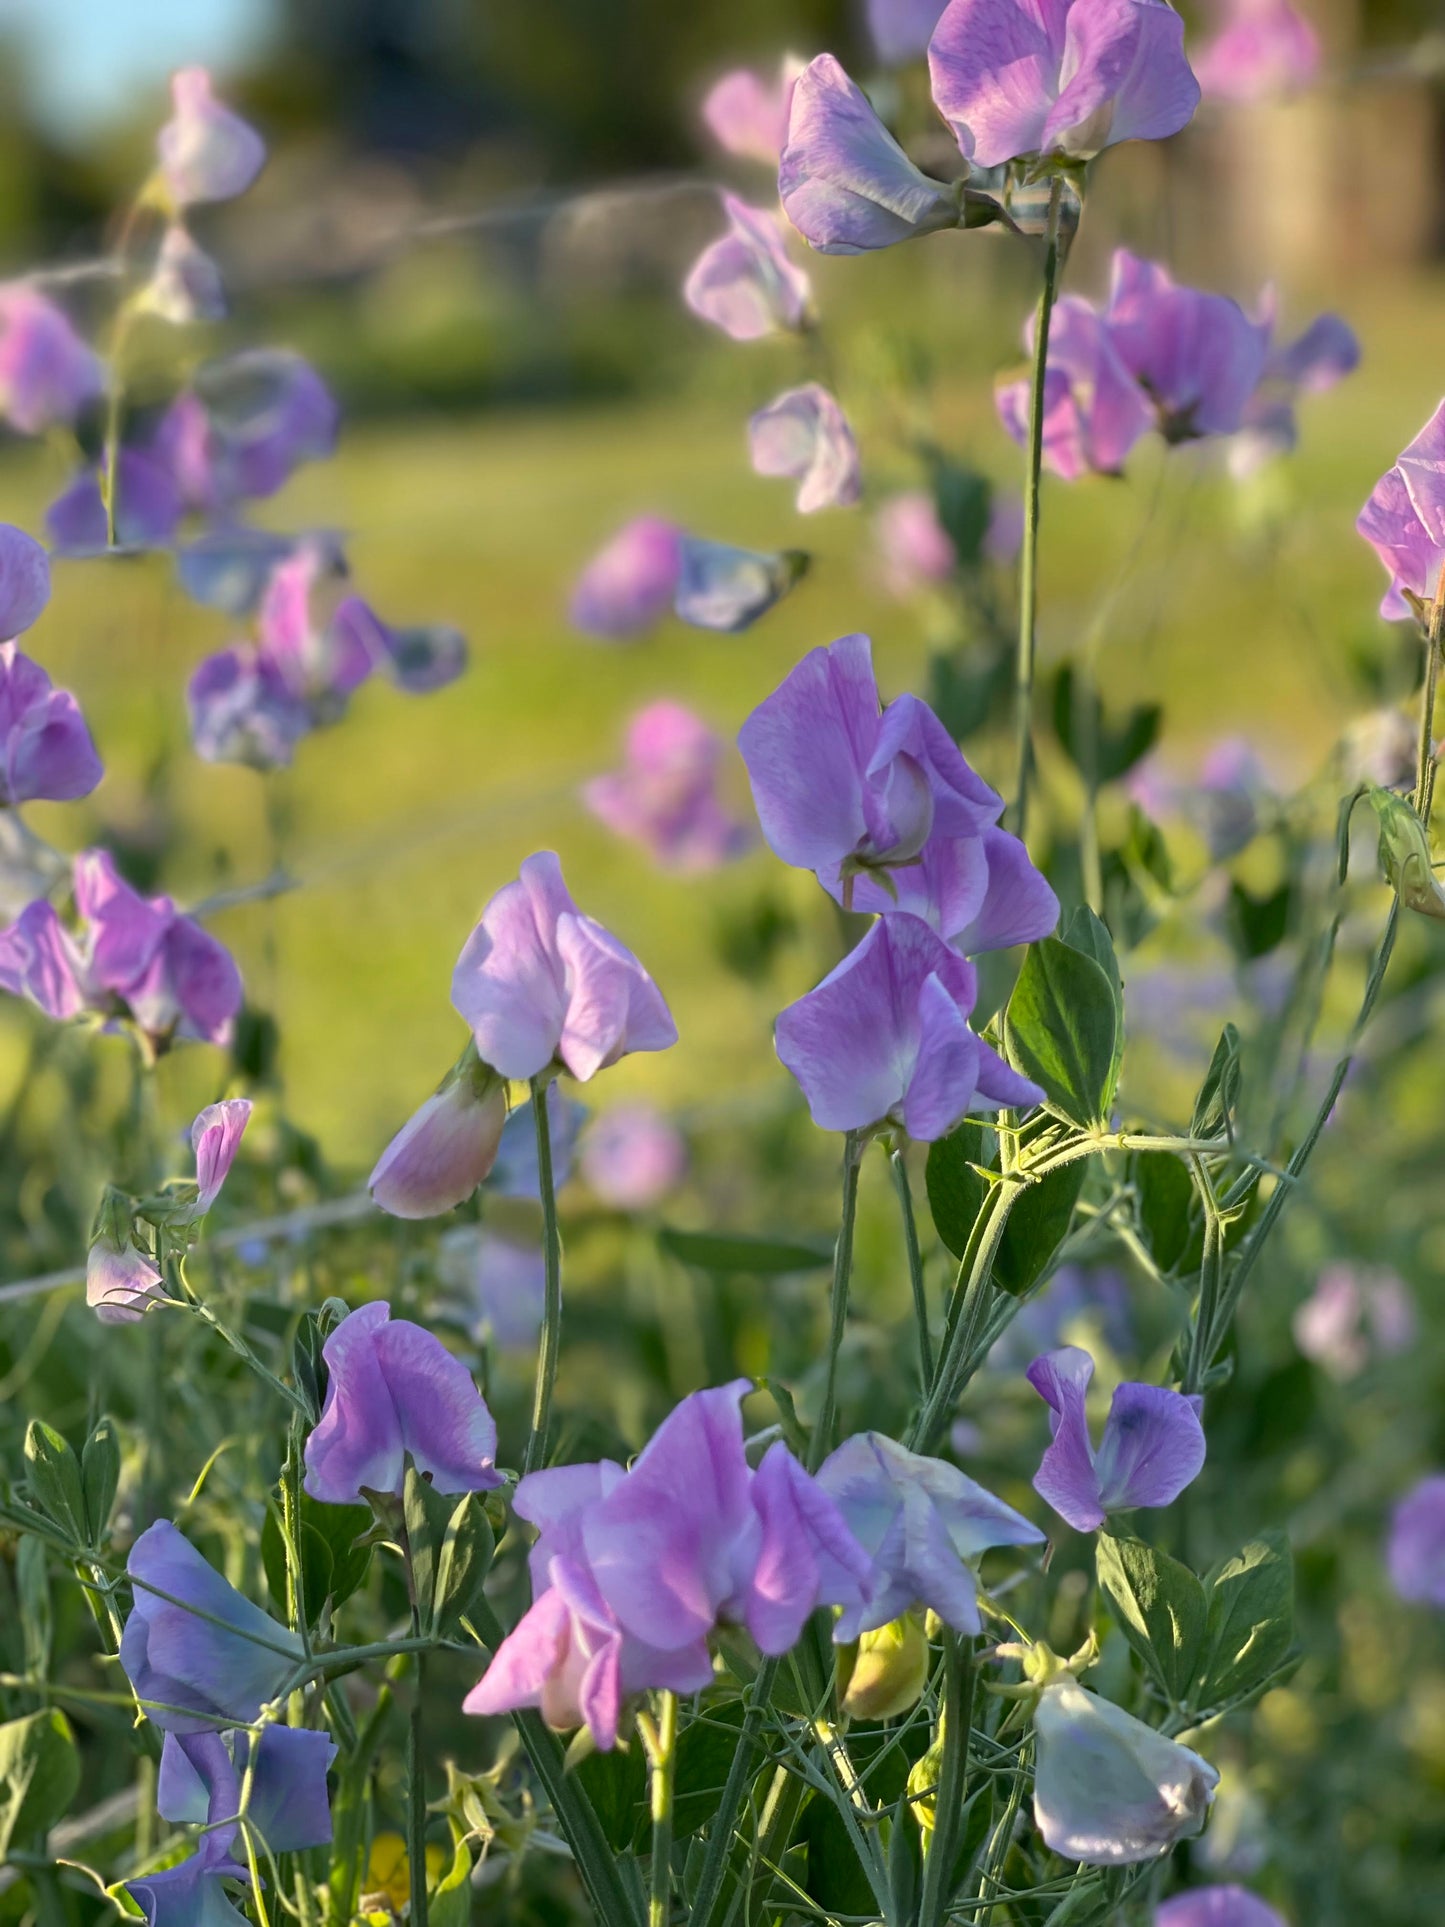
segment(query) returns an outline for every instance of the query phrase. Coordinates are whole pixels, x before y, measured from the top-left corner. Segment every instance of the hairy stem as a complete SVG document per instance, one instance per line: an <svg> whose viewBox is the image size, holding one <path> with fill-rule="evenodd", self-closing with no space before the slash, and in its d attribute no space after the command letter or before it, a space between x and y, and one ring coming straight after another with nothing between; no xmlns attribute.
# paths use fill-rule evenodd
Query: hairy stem
<svg viewBox="0 0 1445 1927"><path fill-rule="evenodd" d="M533 1472L546 1462L552 1402L560 1349L561 1319L561 1254L547 1100L548 1078L543 1074L530 1080L538 1160L539 1188L543 1217L545 1281L543 1322L534 1393L531 1427L523 1467L525 1473Z"/></svg>
<svg viewBox="0 0 1445 1927"><path fill-rule="evenodd" d="M426 1848L427 1809L426 1804L423 1731L424 1655L418 1651L416 1658L415 1693L408 1726L407 1761L407 1844L409 1871L410 1927L426 1927L428 1915Z"/></svg>
<svg viewBox="0 0 1445 1927"><path fill-rule="evenodd" d="M942 1927L948 1916L954 1863L957 1857L959 1823L966 1794L968 1752L972 1728L974 1673L972 1641L947 1628L944 1633L944 1742L942 1767L935 1798L935 1823L925 1868L919 1927Z"/></svg>

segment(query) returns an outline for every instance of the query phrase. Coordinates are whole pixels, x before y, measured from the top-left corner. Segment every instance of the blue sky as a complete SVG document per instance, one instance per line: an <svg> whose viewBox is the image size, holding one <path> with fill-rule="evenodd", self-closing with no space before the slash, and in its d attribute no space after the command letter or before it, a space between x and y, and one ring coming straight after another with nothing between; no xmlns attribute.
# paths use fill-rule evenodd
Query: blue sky
<svg viewBox="0 0 1445 1927"><path fill-rule="evenodd" d="M27 97L46 128L62 139L79 143L140 93L158 91L171 69L190 63L208 64L220 75L244 61L266 41L277 0L0 0L0 42L19 50Z"/></svg>

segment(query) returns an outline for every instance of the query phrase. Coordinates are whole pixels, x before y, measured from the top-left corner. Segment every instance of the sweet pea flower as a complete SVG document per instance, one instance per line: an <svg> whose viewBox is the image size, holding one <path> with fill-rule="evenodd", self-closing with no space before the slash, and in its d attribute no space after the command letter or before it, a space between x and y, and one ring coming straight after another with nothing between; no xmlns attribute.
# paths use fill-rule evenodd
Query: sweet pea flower
<svg viewBox="0 0 1445 1927"><path fill-rule="evenodd" d="M470 1052L393 1138L370 1176L369 1188L373 1201L391 1215L409 1220L439 1216L465 1201L487 1177L495 1161L507 1115L505 1085Z"/></svg>
<svg viewBox="0 0 1445 1927"><path fill-rule="evenodd" d="M54 1021L64 1021L78 1015L86 1006L87 988L83 980L83 962L78 945L62 923L51 902L42 898L27 904L13 922L0 932L0 988L13 995L26 997Z"/></svg>
<svg viewBox="0 0 1445 1927"><path fill-rule="evenodd" d="M160 173L171 201L178 207L233 199L246 191L259 173L267 156L264 143L255 129L214 97L209 73L204 68L192 67L177 72L172 79L173 115L156 136Z"/></svg>
<svg viewBox="0 0 1445 1927"><path fill-rule="evenodd" d="M885 128L865 96L831 54L817 57L802 73L793 89L786 138L780 161L778 192L791 225L820 253L852 255L962 224L962 184L942 184L923 174Z"/></svg>
<svg viewBox="0 0 1445 1927"><path fill-rule="evenodd" d="M729 224L728 233L708 246L691 268L683 288L685 302L693 312L738 341L756 340L777 332L796 332L807 326L811 293L809 278L789 260L778 221L769 211L752 207L725 192L720 196Z"/></svg>
<svg viewBox="0 0 1445 1927"><path fill-rule="evenodd" d="M1124 360L1103 316L1084 298L1065 295L1056 306L1050 336L1043 405L1043 461L1050 471L1071 482L1088 473L1118 475L1136 443L1155 423L1150 401ZM1015 442L1026 447L1029 435L1030 385L1026 376L1000 385L996 399L1001 422ZM1031 318L1025 330L1025 345L1033 352L1036 324Z"/></svg>
<svg viewBox="0 0 1445 1927"><path fill-rule="evenodd" d="M1223 0L1221 29L1196 58L1195 69L1204 96L1236 102L1253 102L1307 88L1318 76L1323 58L1319 38L1313 26L1289 0Z"/></svg>
<svg viewBox="0 0 1445 1927"><path fill-rule="evenodd" d="M149 1257L128 1240L121 1242L104 1235L91 1244L87 1259L86 1302L102 1324L137 1323L151 1306L166 1296L160 1271Z"/></svg>
<svg viewBox="0 0 1445 1927"><path fill-rule="evenodd" d="M1200 90L1183 51L1183 19L1162 0L950 0L939 20L928 49L933 98L954 132L964 157L982 168L1037 154L1083 160L1127 139L1167 139L1188 124L1199 104Z"/></svg>
<svg viewBox="0 0 1445 1927"><path fill-rule="evenodd" d="M687 1147L682 1135L664 1114L647 1104L621 1105L600 1115L582 1139L580 1165L583 1178L596 1197L615 1210L630 1212L650 1210L681 1182L687 1170Z"/></svg>
<svg viewBox="0 0 1445 1927"><path fill-rule="evenodd" d="M1421 1480L1398 1504L1391 1520L1387 1556L1389 1576L1396 1593L1406 1601L1445 1608L1445 1475L1436 1475Z"/></svg>
<svg viewBox="0 0 1445 1927"><path fill-rule="evenodd" d="M458 1226L442 1239L437 1272L449 1291L455 1312L478 1339L487 1339L501 1351L532 1352L536 1345L544 1315L545 1265L540 1243L521 1241L483 1227Z"/></svg>
<svg viewBox="0 0 1445 1927"><path fill-rule="evenodd" d="M1196 1888L1177 1895L1155 1910L1152 1927L1287 1927L1283 1917L1273 1908L1240 1886L1229 1884Z"/></svg>
<svg viewBox="0 0 1445 1927"><path fill-rule="evenodd" d="M1216 1769L1194 1752L1149 1727L1069 1678L1046 1686L1035 1709L1036 1760L1034 1798L1034 1820L1046 1844L1062 1857L1085 1865L1114 1866L1158 1858L1178 1841L1196 1836L1204 1826L1219 1778Z"/></svg>
<svg viewBox="0 0 1445 1927"><path fill-rule="evenodd" d="M452 981L453 1005L471 1028L482 1060L507 1079L526 1080L560 1066L583 1083L630 1051L666 1050L677 1040L676 1027L656 985L637 959L600 924L579 912L568 893L556 854L544 851L525 860L518 879L493 896L459 957Z"/></svg>
<svg viewBox="0 0 1445 1927"><path fill-rule="evenodd" d="M203 761L245 764L264 771L291 765L297 746L313 727L310 713L275 662L250 645L234 645L205 659L195 670L187 686L187 705L193 746Z"/></svg>
<svg viewBox="0 0 1445 1927"><path fill-rule="evenodd" d="M920 1606L927 1607L956 1630L974 1636L981 1631L976 1582L969 1564L993 1546L1043 1544L1043 1532L947 1462L914 1454L882 1434L869 1432L850 1437L825 1460L816 1477L873 1563L865 1599L839 1616L834 1641L846 1644Z"/></svg>
<svg viewBox="0 0 1445 1927"><path fill-rule="evenodd" d="M495 1469L496 1426L467 1369L429 1331L407 1320L392 1320L388 1304L375 1300L348 1315L327 1338L322 1353L330 1375L322 1416L306 1441L304 1488L314 1498L329 1504L362 1504L368 1491L400 1498L403 1492L406 1456L440 1493L482 1492L504 1483Z"/></svg>
<svg viewBox="0 0 1445 1927"><path fill-rule="evenodd" d="M794 504L801 514L826 508L851 506L859 500L861 483L857 445L844 413L833 395L818 383L808 383L785 392L752 416L748 427L752 466L759 475L788 477L800 483Z"/></svg>
<svg viewBox="0 0 1445 1927"><path fill-rule="evenodd" d="M36 622L48 603L51 590L49 561L43 546L22 530L12 525L0 523L0 642L11 642Z"/></svg>
<svg viewBox="0 0 1445 1927"><path fill-rule="evenodd" d="M1362 354L1357 336L1341 317L1328 313L1320 316L1295 340L1271 348L1259 387L1246 405L1241 426L1230 450L1230 472L1238 479L1245 479L1270 460L1292 451L1298 440L1296 405L1299 396L1326 392L1358 367ZM1273 296L1266 295L1266 317L1272 321Z"/></svg>
<svg viewBox="0 0 1445 1927"><path fill-rule="evenodd" d="M540 1198L540 1184L535 1120L530 1097L511 1111L502 1132L496 1160L484 1186L489 1194L505 1199ZM546 1101L554 1188L560 1191L570 1178L579 1134L588 1114L587 1107L565 1095L557 1083L548 1084Z"/></svg>
<svg viewBox="0 0 1445 1927"><path fill-rule="evenodd" d="M1356 523L1358 531L1379 555L1392 579L1381 606L1381 614L1392 621L1418 614L1436 595L1445 553L1445 404L1443 400L1431 419L1377 485Z"/></svg>
<svg viewBox="0 0 1445 1927"><path fill-rule="evenodd" d="M874 534L881 558L884 580L891 593L902 599L926 586L947 581L958 566L957 548L939 518L934 497L923 489L899 493L885 502L874 517Z"/></svg>
<svg viewBox="0 0 1445 1927"><path fill-rule="evenodd" d="M883 872L861 871L852 881L852 909L885 916L903 912L919 917L966 955L1013 947L1053 934L1061 910L1055 891L1033 863L1020 839L996 827L988 827L974 837L958 838L931 835L915 863ZM823 873L820 879L836 901L844 902L848 880L840 869Z"/></svg>
<svg viewBox="0 0 1445 1927"><path fill-rule="evenodd" d="M670 611L681 571L682 531L662 519L646 515L628 522L587 565L573 591L569 614L573 625L587 634L608 640L629 640L650 630Z"/></svg>
<svg viewBox="0 0 1445 1927"><path fill-rule="evenodd" d="M116 455L115 550L140 551L168 547L183 513L180 494L168 469L149 452L125 447ZM86 468L46 510L46 526L55 554L80 558L106 554L112 546L100 471Z"/></svg>
<svg viewBox="0 0 1445 1927"><path fill-rule="evenodd" d="M244 498L267 498L278 491L302 461L327 457L334 450L339 420L338 406L320 377L300 355L287 349L252 349L204 365L162 418L152 450L169 470L187 507L208 515L228 509Z"/></svg>
<svg viewBox="0 0 1445 1927"><path fill-rule="evenodd" d="M43 669L17 649L15 642L0 643L0 809L33 800L71 801L92 793L104 770L78 704L71 692L56 689Z"/></svg>
<svg viewBox="0 0 1445 1927"><path fill-rule="evenodd" d="M1115 252L1110 295L1105 317L1109 338L1123 364L1148 394L1158 413L1160 430L1169 441L1233 433L1241 426L1247 406L1266 372L1272 320L1254 321L1230 298L1178 285L1164 268L1122 249Z"/></svg>
<svg viewBox="0 0 1445 1927"><path fill-rule="evenodd" d="M747 829L728 812L716 792L724 745L702 719L678 703L664 700L650 705L633 717L627 732L624 769L594 779L583 786L582 797L590 812L616 833L642 844L660 866L682 872L708 871L741 854L750 841Z"/></svg>
<svg viewBox="0 0 1445 1927"><path fill-rule="evenodd" d="M172 222L166 229L142 300L146 308L161 319L178 326L220 320L227 312L223 284L218 266L180 223Z"/></svg>
<svg viewBox="0 0 1445 1927"><path fill-rule="evenodd" d="M975 969L920 919L901 912L876 921L858 946L812 991L780 1013L776 1025L777 1055L800 1083L815 1123L825 1130L856 1131L896 1124L916 1141L930 1142L947 1134L967 1113L1041 1103L1043 1091L1014 1072L967 1024L978 988Z"/></svg>
<svg viewBox="0 0 1445 1927"><path fill-rule="evenodd" d="M1131 1381L1117 1387L1097 1454L1089 1436L1085 1401L1094 1370L1094 1359L1080 1348L1067 1346L1034 1360L1025 1376L1050 1407L1051 1444L1033 1481L1036 1490L1076 1531L1091 1532L1104 1523L1108 1513L1140 1507L1156 1508L1168 1505L1196 1478L1204 1463L1206 1448L1200 1416L1201 1398Z"/></svg>
<svg viewBox="0 0 1445 1927"><path fill-rule="evenodd" d="M703 121L719 144L730 153L776 168L787 130L788 107L796 79L805 65L792 54L785 55L773 81L747 68L725 73L710 89L700 108Z"/></svg>
<svg viewBox="0 0 1445 1927"><path fill-rule="evenodd" d="M748 628L791 590L807 570L808 558L802 551L756 552L689 536L682 543L680 568L674 596L674 613L690 626L726 633L738 633Z"/></svg>
<svg viewBox="0 0 1445 1927"><path fill-rule="evenodd" d="M195 921L180 914L170 897L143 898L120 877L108 852L95 850L81 853L74 859L74 900L85 925L82 949L87 1002L98 1009L117 999L141 1031L157 1043L177 1035L226 1044L242 998L241 978L228 951Z"/></svg>
<svg viewBox="0 0 1445 1927"><path fill-rule="evenodd" d="M1390 1357L1408 1349L1417 1334L1417 1318L1409 1290L1399 1275L1387 1268L1366 1268L1344 1262L1327 1265L1319 1274L1313 1293L1296 1311L1291 1327L1300 1352L1342 1382L1358 1375L1370 1362L1372 1353Z"/></svg>
<svg viewBox="0 0 1445 1927"><path fill-rule="evenodd" d="M199 1215L208 1210L222 1188L250 1119L253 1107L248 1099L226 1099L204 1107L192 1123L190 1138L196 1161L198 1190L197 1205Z"/></svg>
<svg viewBox="0 0 1445 1927"><path fill-rule="evenodd" d="M189 1543L169 1520L159 1520L145 1531L131 1549L127 1566L133 1589L133 1605L123 1629L120 1651L122 1668L152 1721L167 1733L194 1734L218 1727L253 1723L305 1657L301 1640L237 1592Z"/></svg>
<svg viewBox="0 0 1445 1927"><path fill-rule="evenodd" d="M884 65L895 66L922 56L926 53L946 0L867 0L866 11L868 29L878 58Z"/></svg>
<svg viewBox="0 0 1445 1927"><path fill-rule="evenodd" d="M61 308L25 282L0 283L0 415L22 434L37 435L56 425L72 426L84 405L104 392L107 372L100 359L80 337Z"/></svg>

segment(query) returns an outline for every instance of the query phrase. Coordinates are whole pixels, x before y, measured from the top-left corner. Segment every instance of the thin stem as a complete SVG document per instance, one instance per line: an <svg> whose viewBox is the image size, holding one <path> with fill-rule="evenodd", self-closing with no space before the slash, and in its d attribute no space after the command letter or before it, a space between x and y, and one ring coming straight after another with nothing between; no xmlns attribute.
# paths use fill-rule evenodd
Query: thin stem
<svg viewBox="0 0 1445 1927"><path fill-rule="evenodd" d="M966 1794L968 1752L971 1734L974 1676L972 1641L946 1628L944 1635L944 1741L942 1767L935 1798L935 1823L925 1868L919 1927L942 1927L948 1916L954 1868L958 1847L958 1826Z"/></svg>
<svg viewBox="0 0 1445 1927"><path fill-rule="evenodd" d="M834 1266L830 1297L830 1328L823 1401L809 1446L808 1470L815 1473L830 1449L836 1418L837 1369L847 1318L859 1173L859 1135L851 1130L844 1138L842 1215L834 1256Z"/></svg>
<svg viewBox="0 0 1445 1927"><path fill-rule="evenodd" d="M754 1751L781 1661L775 1657L765 1658L753 1682L748 1705L719 1806L709 1825L707 1846L691 1912L691 1927L713 1927L722 1914L719 1903L734 1832L754 1767Z"/></svg>
<svg viewBox="0 0 1445 1927"><path fill-rule="evenodd" d="M1052 316L1057 291L1062 177L1055 175L1051 187L1047 222L1044 279L1036 315L1034 353L1031 382L1028 460L1025 485L1025 528L1021 560L1020 615L1015 681L1017 774L1014 829L1021 839L1026 838L1028 789L1032 765L1032 716L1036 629L1038 535L1039 531L1045 385Z"/></svg>
<svg viewBox="0 0 1445 1927"><path fill-rule="evenodd" d="M922 1387L927 1390L933 1375L933 1355L929 1324L929 1317L918 1232L905 1156L901 1145L894 1144L889 1151L889 1159L901 1215L918 1336Z"/></svg>
<svg viewBox="0 0 1445 1927"><path fill-rule="evenodd" d="M907 1441L910 1450L926 1454L932 1451L937 1438L962 1389L961 1365L967 1357L984 1310L994 1263L1019 1186L1001 1183L993 1187L981 1209L970 1238L968 1253L960 1267L960 1290L956 1290L942 1356L930 1390Z"/></svg>
<svg viewBox="0 0 1445 1927"><path fill-rule="evenodd" d="M530 1080L538 1161L539 1188L543 1217L545 1282L544 1287L544 1310L530 1432L524 1462L524 1473L532 1473L546 1462L551 1409L560 1349L561 1319L561 1252L547 1102L548 1079L544 1073Z"/></svg>
<svg viewBox="0 0 1445 1927"><path fill-rule="evenodd" d="M1415 807L1428 832L1432 811L1436 769L1434 749L1434 721L1441 655L1442 635L1445 631L1445 569L1443 569L1426 627L1426 657L1424 691L1415 794Z"/></svg>
<svg viewBox="0 0 1445 1927"><path fill-rule="evenodd" d="M638 1722L648 1754L651 1771L651 1823L652 1833L648 1927L666 1927L671 1913L671 1862L678 1708L677 1697L673 1691L660 1692L657 1722L639 1713Z"/></svg>
<svg viewBox="0 0 1445 1927"><path fill-rule="evenodd" d="M427 1927L428 1906L426 1854L426 1830L427 1820L423 1736L424 1656L419 1651L416 1657L415 1693L408 1726L407 1767L409 1894L411 1927Z"/></svg>

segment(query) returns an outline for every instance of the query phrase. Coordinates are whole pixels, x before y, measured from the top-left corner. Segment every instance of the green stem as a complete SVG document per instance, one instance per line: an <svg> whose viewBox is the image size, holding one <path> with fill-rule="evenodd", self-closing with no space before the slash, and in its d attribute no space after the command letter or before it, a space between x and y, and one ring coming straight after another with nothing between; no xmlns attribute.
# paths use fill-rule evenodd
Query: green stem
<svg viewBox="0 0 1445 1927"><path fill-rule="evenodd" d="M709 1825L707 1845L690 1915L690 1927L713 1927L724 1914L719 1904L736 1825L754 1769L754 1754L763 1720L781 1662L777 1657L765 1658L754 1679L746 1712L718 1808Z"/></svg>
<svg viewBox="0 0 1445 1927"><path fill-rule="evenodd" d="M1036 315L1033 369L1031 378L1029 439L1025 494L1025 528L1021 561L1020 617L1015 680L1017 775L1014 829L1021 839L1026 838L1028 788L1032 765L1032 715L1036 628L1038 535L1039 531L1045 385L1051 321L1057 290L1060 251L1059 238L1062 179L1056 174L1051 186L1046 237L1044 280Z"/></svg>
<svg viewBox="0 0 1445 1927"><path fill-rule="evenodd" d="M1416 787L1414 802L1428 835L1433 804L1436 768L1434 749L1434 724L1442 641L1445 630L1445 570L1443 570L1426 627L1426 663Z"/></svg>
<svg viewBox="0 0 1445 1927"><path fill-rule="evenodd" d="M905 1155L901 1145L894 1144L888 1153L901 1215L918 1336L922 1387L926 1390L933 1378L933 1358L928 1309L919 1240Z"/></svg>
<svg viewBox="0 0 1445 1927"><path fill-rule="evenodd" d="M561 1254L547 1100L547 1078L545 1073L530 1080L538 1160L539 1188L543 1217L545 1282L544 1309L530 1432L523 1467L525 1474L537 1470L546 1460L552 1402L560 1349L561 1319Z"/></svg>
<svg viewBox="0 0 1445 1927"><path fill-rule="evenodd" d="M968 1354L985 1307L993 1267L1019 1185L996 1184L983 1204L970 1237L968 1252L960 1267L960 1290L956 1289L943 1351L932 1385L907 1442L911 1451L930 1453L963 1387L961 1367Z"/></svg>
<svg viewBox="0 0 1445 1927"><path fill-rule="evenodd" d="M667 1927L671 1910L671 1865L678 1706L676 1693L666 1690L659 1694L659 1715L655 1724L647 1715L639 1715L639 1724L649 1756L651 1775L651 1825L652 1831L648 1927Z"/></svg>
<svg viewBox="0 0 1445 1927"><path fill-rule="evenodd" d="M859 1173L859 1134L852 1130L845 1135L842 1210L840 1227L835 1247L833 1275L830 1296L830 1327L823 1400L809 1446L808 1470L815 1473L831 1446L836 1417L837 1371L847 1318Z"/></svg>
<svg viewBox="0 0 1445 1927"><path fill-rule="evenodd" d="M428 1903L426 1854L427 1818L423 1737L424 1657L420 1651L416 1656L415 1694L408 1726L407 1769L408 1821L407 1827L410 1909L410 1927L427 1927Z"/></svg>
<svg viewBox="0 0 1445 1927"><path fill-rule="evenodd" d="M944 1742L942 1766L935 1798L935 1823L925 1868L919 1927L942 1927L948 1916L961 1813L965 1801L975 1673L971 1641L948 1629L944 1631Z"/></svg>

